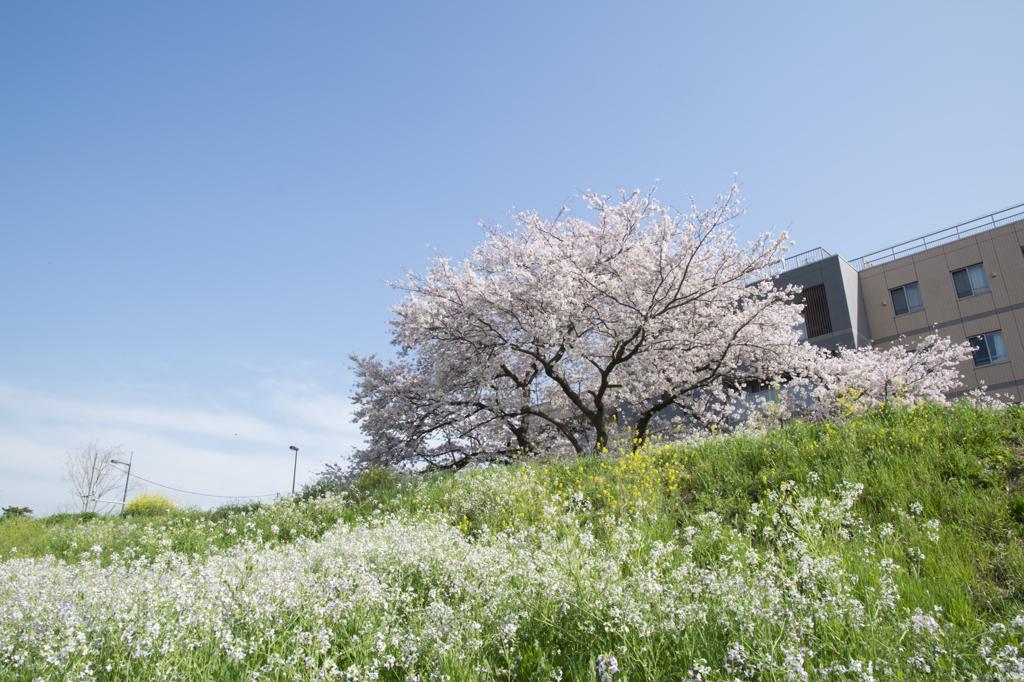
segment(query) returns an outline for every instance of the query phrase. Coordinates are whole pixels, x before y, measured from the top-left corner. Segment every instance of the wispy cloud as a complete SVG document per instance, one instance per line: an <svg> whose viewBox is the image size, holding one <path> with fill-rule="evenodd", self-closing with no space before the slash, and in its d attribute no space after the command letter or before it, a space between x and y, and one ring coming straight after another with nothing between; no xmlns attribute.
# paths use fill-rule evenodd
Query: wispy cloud
<svg viewBox="0 0 1024 682"><path fill-rule="evenodd" d="M66 484L61 482L61 462L65 451L98 437L108 444L122 444L135 455L134 473L169 486L218 495L246 496L290 491L294 461L289 445L300 447L298 482L308 481L325 461L339 461L361 442L356 425L351 423L351 404L347 397L330 391L313 382L264 381L250 390L223 394L213 399L164 391L156 387L126 391L108 390L97 396L51 392L0 383L0 494L5 503L52 511L70 502ZM224 500L179 494L190 502L207 506Z"/></svg>
<svg viewBox="0 0 1024 682"><path fill-rule="evenodd" d="M269 404L280 414L290 416L295 422L350 435L358 435L358 428L352 422L352 405L349 397L330 393L314 384L287 384L273 381L268 387Z"/></svg>
<svg viewBox="0 0 1024 682"><path fill-rule="evenodd" d="M206 410L186 409L156 404L131 404L106 397L96 400L68 398L37 390L30 390L0 385L0 409L23 418L61 421L84 425L117 425L175 431L185 433L223 436L232 429L254 440L274 440L277 428L267 421L244 412L213 408Z"/></svg>

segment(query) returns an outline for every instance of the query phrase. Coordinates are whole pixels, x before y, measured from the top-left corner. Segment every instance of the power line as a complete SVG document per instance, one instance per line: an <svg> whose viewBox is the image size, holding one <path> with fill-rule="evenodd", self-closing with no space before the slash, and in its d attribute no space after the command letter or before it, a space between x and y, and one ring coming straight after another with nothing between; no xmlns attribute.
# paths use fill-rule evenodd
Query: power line
<svg viewBox="0 0 1024 682"><path fill-rule="evenodd" d="M135 478L157 486L163 488L192 495L228 499L236 498L240 499L244 498L248 499L268 497L275 497L281 493L274 493L263 495L256 495L244 496L234 495L230 496L209 494L190 491L158 483L137 475L134 475Z"/></svg>

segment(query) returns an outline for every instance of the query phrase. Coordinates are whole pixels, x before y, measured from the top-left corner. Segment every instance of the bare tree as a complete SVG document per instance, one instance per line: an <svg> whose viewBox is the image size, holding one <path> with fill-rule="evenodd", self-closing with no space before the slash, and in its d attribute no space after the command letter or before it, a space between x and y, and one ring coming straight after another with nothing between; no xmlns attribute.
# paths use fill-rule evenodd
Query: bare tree
<svg viewBox="0 0 1024 682"><path fill-rule="evenodd" d="M124 451L123 445L109 446L100 446L100 439L93 439L83 446L73 450L67 450L64 462L64 474L62 479L70 482L72 495L75 499L75 506L82 512L110 511L112 504L102 502L107 496L125 485L125 472L115 464L112 460L124 460L128 457Z"/></svg>

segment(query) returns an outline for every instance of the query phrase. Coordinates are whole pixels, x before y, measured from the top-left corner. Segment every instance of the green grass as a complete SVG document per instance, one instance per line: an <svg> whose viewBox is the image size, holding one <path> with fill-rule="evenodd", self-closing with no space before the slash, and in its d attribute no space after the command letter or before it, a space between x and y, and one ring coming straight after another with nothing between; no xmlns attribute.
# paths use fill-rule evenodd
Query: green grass
<svg viewBox="0 0 1024 682"><path fill-rule="evenodd" d="M923 405L910 409L883 409L836 424L795 422L765 435L726 435L688 446L654 443L639 452L521 464L510 468L503 482L506 491L516 490L519 481L536 482L536 487L523 485L521 494L497 495L506 505L480 504L464 483L474 473L433 475L412 497L400 493L401 476L383 477L359 488L352 516L357 518L377 510L441 511L468 533L544 523L545 492L556 492L566 498L581 492L593 507L593 518L608 514L627 519L636 514L657 512L660 522L646 528L653 538L669 542L678 528L690 526L699 515L713 511L743 533L758 522L750 518L751 504L769 504L787 482L795 482L805 494L824 495L845 481L862 483L865 491L853 509L870 525L891 524L901 547L923 540L917 523L909 515L914 504L921 507L913 516L939 520L941 541L907 574L904 585L912 606L939 605L957 620L1017 613L1024 601L1024 411L1019 406L1001 410L978 410L963 402L951 406Z"/></svg>
<svg viewBox="0 0 1024 682"><path fill-rule="evenodd" d="M691 445L654 442L636 452L560 459L418 477L376 469L336 487L323 480L301 500L206 511L179 510L144 518L16 518L0 522L0 552L7 559L53 556L67 563L96 562L101 566L142 561L164 562L168 550L197 565L240 547L281 548L319 539L334 528L368 528L395 518L407 523L441 524L481 547L507 537L542 554L554 546L577 547L582 530L595 537L597 556L629 547L617 564L623 580L652 569L651 551L683 547L694 566L711 571L728 564L741 565L747 550L772 556L810 598L825 586L799 578L808 556L831 561L835 571L861 577L848 588L870 610L890 579L900 594L899 613L942 613L943 622L956 629L964 651L982 646L989 625L1014 618L1024 612L1024 409L990 410L959 403L878 410L833 424L795 422L767 434L719 436ZM593 679L596 655L619 647L623 673L614 679L678 679L705 659L717 678L729 645L741 635L687 631L675 639L621 634L578 634L588 621L582 616L567 617L553 602L538 601L525 608L514 654L493 644L482 650L481 669L454 659L437 662L455 679L494 679L502 668L526 679L558 667L568 679ZM903 665L900 652L915 636L896 613L884 627L869 628L838 622L821 624L819 662L853 656ZM426 567L402 574L402 585L423 600L440 589ZM850 510L856 522L830 520L828 506L853 484L863 485ZM245 676L246 666L221 661L222 679ZM777 631L767 628L748 636L768 649ZM889 574L878 561L884 556L900 567ZM365 631L350 623L345 639ZM936 663L940 678L954 674ZM637 537L624 543L623 528ZM366 623L379 616L366 611Z"/></svg>
<svg viewBox="0 0 1024 682"><path fill-rule="evenodd" d="M509 467L496 494L502 505L482 504L465 484L475 472L433 474L422 479L380 470L370 471L336 491L349 494L349 506L319 505L309 498L290 505L252 504L209 511L183 510L136 518L66 514L38 519L24 517L0 521L0 552L3 556L40 557L48 554L73 563L87 547L100 543L108 560L111 554L157 555L167 549L199 556L234 546L242 539L258 535L269 542L286 543L298 537L315 538L340 520L351 522L382 512L442 512L469 534L544 523L547 494L584 495L595 518L607 514L626 519L640 511L659 513L660 522L647 531L664 542L703 513L715 512L740 531L748 531L750 505L764 503L788 481L796 482L806 494L825 494L844 481L863 483L864 491L854 510L871 525L891 523L897 535L912 533L906 516L913 504L922 506L918 515L941 521L941 541L920 564L906 588L922 602L936 603L959 618L1006 614L1024 604L1024 409L1014 407L999 411L977 410L962 403L951 406L923 405L913 409L881 410L836 424L793 423L765 435L719 436L695 445L654 444L638 452L524 463Z"/></svg>

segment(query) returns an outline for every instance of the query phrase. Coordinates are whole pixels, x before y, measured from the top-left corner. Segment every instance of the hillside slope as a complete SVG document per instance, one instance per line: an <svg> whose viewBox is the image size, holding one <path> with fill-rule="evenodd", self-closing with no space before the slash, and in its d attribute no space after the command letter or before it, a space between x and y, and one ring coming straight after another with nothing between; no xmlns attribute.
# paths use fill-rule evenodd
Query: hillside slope
<svg viewBox="0 0 1024 682"><path fill-rule="evenodd" d="M1024 620L1024 412L1018 407L993 412L959 404L876 411L835 424L794 423L768 434L715 437L694 445L651 444L636 452L472 470L413 479L377 469L326 495L327 481L308 492L307 499L213 512L184 511L147 519L31 519L0 522L0 599L7 617L0 619L0 676L4 679L605 679L857 679L887 675L1024 679Z"/></svg>

